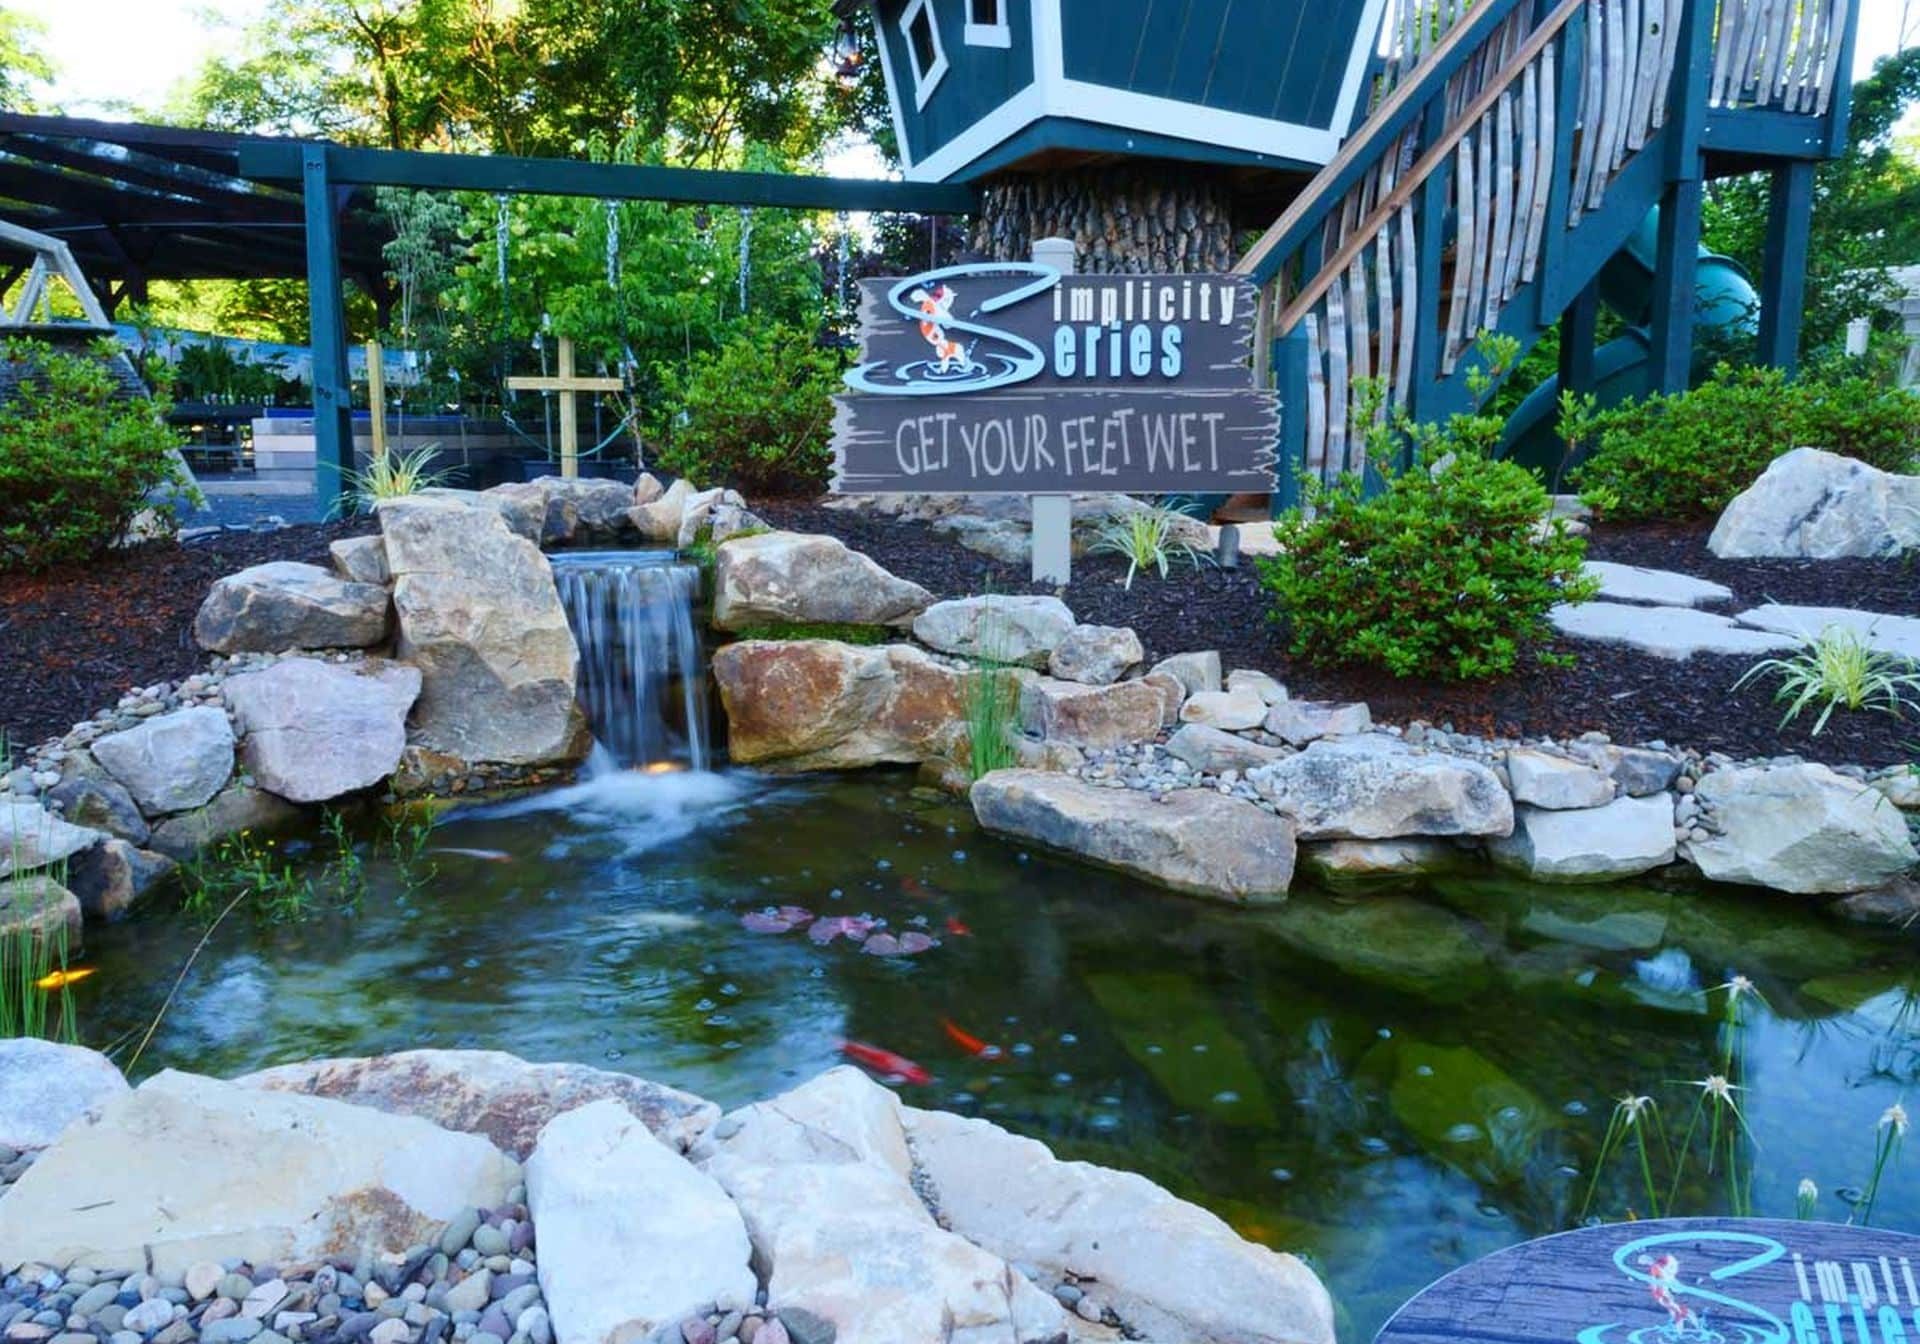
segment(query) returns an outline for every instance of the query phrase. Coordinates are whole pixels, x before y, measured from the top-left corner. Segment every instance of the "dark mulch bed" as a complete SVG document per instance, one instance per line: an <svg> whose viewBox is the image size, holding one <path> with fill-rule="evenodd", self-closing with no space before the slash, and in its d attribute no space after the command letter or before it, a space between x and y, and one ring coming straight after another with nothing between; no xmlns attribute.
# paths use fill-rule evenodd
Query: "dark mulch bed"
<svg viewBox="0 0 1920 1344"><path fill-rule="evenodd" d="M1071 587L1060 593L1083 622L1133 627L1154 659L1187 650L1218 649L1226 666L1267 670L1302 698L1365 700L1378 720L1403 724L1417 719L1482 735L1566 737L1597 729L1624 743L1663 742L1742 757L1793 754L1837 764L1891 765L1920 758L1920 723L1879 714L1837 714L1819 737L1810 736L1811 713L1783 729L1770 690L1755 684L1731 691L1752 660L1702 655L1680 663L1583 641L1561 640L1555 650L1576 657L1571 669L1534 667L1492 685L1458 685L1400 680L1368 669L1326 670L1295 663L1286 655L1251 563L1236 571L1180 570L1164 582L1152 574L1137 578L1130 592L1123 588L1124 562L1105 556L1076 560ZM1920 614L1920 568L1907 561L1721 562L1705 551L1706 528L1612 526L1596 529L1590 557L1687 572L1729 585L1742 607L1774 601ZM1005 566L921 525L820 507L811 501L754 501L753 508L776 527L834 534L896 573L942 596L1054 591L1033 585L1024 566Z"/></svg>
<svg viewBox="0 0 1920 1344"><path fill-rule="evenodd" d="M129 689L187 676L202 667L205 657L192 638L191 624L213 580L270 559L327 564L329 541L370 531L371 520L359 519L263 532L224 532L185 544L155 543L37 574L0 576L0 738L10 741L15 752L66 732L75 722L111 706Z"/></svg>

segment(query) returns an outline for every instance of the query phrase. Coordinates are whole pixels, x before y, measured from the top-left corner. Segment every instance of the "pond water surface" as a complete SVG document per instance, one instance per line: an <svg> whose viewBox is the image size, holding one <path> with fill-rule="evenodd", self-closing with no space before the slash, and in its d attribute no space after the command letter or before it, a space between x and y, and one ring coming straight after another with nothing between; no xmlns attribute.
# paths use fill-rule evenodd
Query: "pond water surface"
<svg viewBox="0 0 1920 1344"><path fill-rule="evenodd" d="M438 852L433 880L412 890L377 859L358 911L278 924L242 910L217 928L139 1064L228 1075L292 1059L429 1047L485 1047L630 1071L734 1105L787 1088L838 1062L849 1038L905 1054L934 1075L908 1099L987 1116L1071 1155L1138 1171L1215 1210L1244 1235L1309 1257L1337 1296L1342 1340L1366 1341L1400 1303L1435 1277L1506 1244L1566 1227L1576 1217L1615 1095L1647 1092L1683 1123L1693 1081L1719 1067L1718 1004L1698 992L1742 972L1767 996L1742 1029L1755 1212L1790 1217L1802 1176L1820 1185L1820 1217L1846 1218L1845 1190L1869 1178L1880 1117L1920 1070L1909 941L1847 930L1781 899L1644 888L1559 889L1472 878L1343 894L1306 891L1276 911L1217 909L979 834L965 808L888 774L782 781L752 774L614 772L574 788L450 813L432 833L434 847L505 852L507 860ZM102 971L76 988L84 1040L98 1045L145 1029L206 925L172 910L88 933L87 963ZM942 940L912 960L864 956L853 943L746 932L742 914L790 902L824 915L867 913ZM1880 1190L1875 1223L1920 1229L1920 1171L1896 1159ZM1681 1213L1724 1210L1725 1184L1699 1174L1680 1194ZM1597 1208L1617 1218L1639 1198L1624 1166L1604 1179ZM1004 1052L985 1060L963 1049L947 1025Z"/></svg>

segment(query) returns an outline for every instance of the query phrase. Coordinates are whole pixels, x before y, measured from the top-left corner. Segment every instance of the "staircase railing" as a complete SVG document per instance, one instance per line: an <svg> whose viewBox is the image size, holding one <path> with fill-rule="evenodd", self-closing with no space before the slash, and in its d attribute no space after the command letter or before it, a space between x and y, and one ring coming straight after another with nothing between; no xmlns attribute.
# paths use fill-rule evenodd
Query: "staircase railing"
<svg viewBox="0 0 1920 1344"><path fill-rule="evenodd" d="M1287 338L1276 373L1287 418L1289 449L1308 474L1324 480L1364 467L1366 383L1384 385L1387 406L1415 405L1431 383L1449 378L1483 332L1498 328L1509 304L1537 277L1563 235L1604 204L1617 177L1666 123L1687 0L1564 0L1553 6L1480 0L1426 56L1422 77L1401 84L1239 265L1263 285L1267 335Z"/></svg>
<svg viewBox="0 0 1920 1344"><path fill-rule="evenodd" d="M1846 39L1853 0L1719 0L1709 105L1716 107L1755 107L1826 116L1841 73L1850 62Z"/></svg>

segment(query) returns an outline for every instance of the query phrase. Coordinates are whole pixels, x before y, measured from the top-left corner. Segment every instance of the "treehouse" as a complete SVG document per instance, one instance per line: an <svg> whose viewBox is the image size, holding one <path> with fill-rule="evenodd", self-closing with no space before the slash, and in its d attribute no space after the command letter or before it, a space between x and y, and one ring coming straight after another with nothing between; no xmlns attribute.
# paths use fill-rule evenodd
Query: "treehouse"
<svg viewBox="0 0 1920 1344"><path fill-rule="evenodd" d="M923 181L971 181L1008 168L1120 155L1296 173L1311 172L1332 157L1361 106L1384 0L1024 0L876 0L873 16L906 176Z"/></svg>

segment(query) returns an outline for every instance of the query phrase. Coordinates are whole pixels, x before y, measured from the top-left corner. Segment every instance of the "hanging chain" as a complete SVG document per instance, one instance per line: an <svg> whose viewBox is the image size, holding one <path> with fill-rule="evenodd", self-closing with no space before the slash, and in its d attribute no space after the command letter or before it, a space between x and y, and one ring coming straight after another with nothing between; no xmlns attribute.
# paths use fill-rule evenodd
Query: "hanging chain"
<svg viewBox="0 0 1920 1344"><path fill-rule="evenodd" d="M741 226L739 250L739 276L738 280L740 309L744 315L748 307L749 284L751 275L751 242L753 215L751 207L741 207Z"/></svg>
<svg viewBox="0 0 1920 1344"><path fill-rule="evenodd" d="M509 196L503 192L495 196L497 207L496 232L496 250L497 278L502 300L503 314L506 310L508 275L508 259L510 240Z"/></svg>
<svg viewBox="0 0 1920 1344"><path fill-rule="evenodd" d="M602 202L606 220L605 266L607 283L611 291L619 292L621 282L619 261L620 245L620 229L616 201L607 200Z"/></svg>

